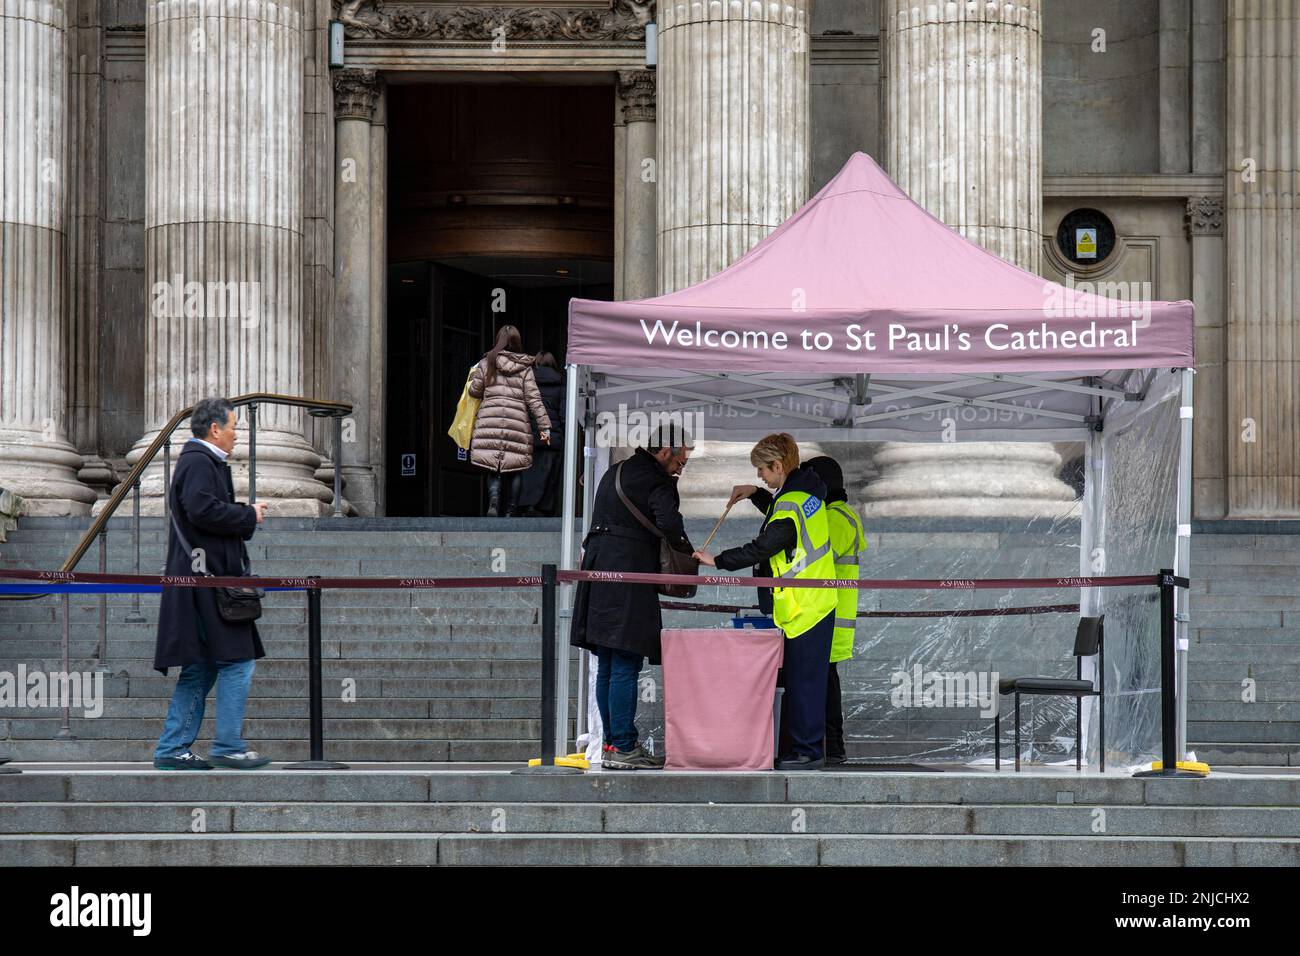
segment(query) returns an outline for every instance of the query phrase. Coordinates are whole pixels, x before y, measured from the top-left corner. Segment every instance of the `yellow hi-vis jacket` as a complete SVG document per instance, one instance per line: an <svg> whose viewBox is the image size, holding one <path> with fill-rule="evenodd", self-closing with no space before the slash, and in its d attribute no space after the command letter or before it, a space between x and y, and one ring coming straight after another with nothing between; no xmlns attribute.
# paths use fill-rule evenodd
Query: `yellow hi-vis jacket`
<svg viewBox="0 0 1300 956"><path fill-rule="evenodd" d="M836 575L831 545L827 508L822 500L803 492L793 491L781 494L773 503L768 521L789 520L796 524L796 544L789 557L783 550L770 559L773 575L778 578L805 579L834 579ZM820 621L837 606L836 589L827 588L776 587L773 591L773 619L788 639L798 637Z"/></svg>
<svg viewBox="0 0 1300 956"><path fill-rule="evenodd" d="M859 576L859 555L866 547L864 532L859 518L847 502L840 501L827 505L830 539L837 578L841 580L857 580ZM830 662L835 663L852 657L858 605L858 588L841 588L836 591L837 598L835 624Z"/></svg>

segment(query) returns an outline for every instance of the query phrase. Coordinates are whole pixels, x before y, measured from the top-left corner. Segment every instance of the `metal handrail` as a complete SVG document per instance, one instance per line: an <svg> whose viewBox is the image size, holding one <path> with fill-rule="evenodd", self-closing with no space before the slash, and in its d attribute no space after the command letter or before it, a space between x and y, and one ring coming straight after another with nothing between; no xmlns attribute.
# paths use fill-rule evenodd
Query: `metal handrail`
<svg viewBox="0 0 1300 956"><path fill-rule="evenodd" d="M192 414L194 406L189 406L174 414L158 433L123 480L117 485L104 507L59 570L70 571L75 569L96 537L104 533L108 522L129 492L134 491L134 530L137 574L139 570L140 513L139 508L141 476L160 450L167 447L168 455L164 463L166 473L170 471L170 446L172 433ZM329 417L335 420L335 440L333 456L334 476L334 516L342 517L340 444L342 419L354 410L351 404L305 397L260 392L247 394L228 399L233 407L249 406L250 441L249 470L249 502L255 501L256 427L256 407L261 403L293 406L307 408L313 417ZM48 596L44 594L24 594L20 595L0 595L0 599L28 600ZM103 544L101 540L101 565L103 561ZM168 508L166 495L163 507Z"/></svg>

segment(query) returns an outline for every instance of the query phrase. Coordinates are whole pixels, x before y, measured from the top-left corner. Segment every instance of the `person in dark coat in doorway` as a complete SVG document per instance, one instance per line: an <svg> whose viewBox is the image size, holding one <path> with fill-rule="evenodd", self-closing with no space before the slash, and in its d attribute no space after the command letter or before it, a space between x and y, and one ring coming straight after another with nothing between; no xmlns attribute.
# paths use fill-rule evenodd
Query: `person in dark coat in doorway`
<svg viewBox="0 0 1300 956"><path fill-rule="evenodd" d="M507 514L527 517L556 515L556 494L562 471L561 457L564 446L565 418L565 375L550 352L542 351L535 358L533 369L538 388L551 424L549 443L543 442L537 425L533 422L534 457L531 466L521 475L518 496Z"/></svg>
<svg viewBox="0 0 1300 956"><path fill-rule="evenodd" d="M596 695L605 736L604 769L658 769L664 765L663 754L650 755L640 743L635 723L638 677L644 658L657 665L660 661L661 614L655 584L581 582L577 585L571 630L571 644L595 653L598 663ZM685 465L691 450L683 444L674 446L671 438L660 437L647 448L638 448L630 458L607 470L595 494L590 531L584 542L582 569L650 573L659 572L660 539L645 528L619 499L615 479L621 469L621 489L634 506L665 535L673 549L689 554L692 548L686 535L674 478Z"/></svg>
<svg viewBox="0 0 1300 956"><path fill-rule="evenodd" d="M163 587L154 661L155 669L165 674L170 667L182 668L153 761L157 769L209 769L212 765L249 770L271 761L249 748L242 738L242 726L255 660L265 655L255 623L229 623L219 615L214 588ZM231 470L226 461L236 442L236 414L227 398L210 398L197 403L190 418L193 436L182 448L169 491L174 526L168 529L166 575L242 576L246 573L247 553L245 543L264 519L266 502L249 505L235 502ZM191 750L204 715L206 695L216 684L216 730L210 763ZM177 536L177 527L192 550L188 552Z"/></svg>

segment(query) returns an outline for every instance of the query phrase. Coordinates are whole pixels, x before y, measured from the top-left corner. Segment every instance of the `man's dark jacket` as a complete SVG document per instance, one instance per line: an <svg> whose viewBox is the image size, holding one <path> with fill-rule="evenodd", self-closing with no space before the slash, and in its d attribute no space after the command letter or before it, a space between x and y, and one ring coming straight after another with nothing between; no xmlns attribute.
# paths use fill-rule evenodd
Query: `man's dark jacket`
<svg viewBox="0 0 1300 956"><path fill-rule="evenodd" d="M659 663L661 618L655 585L612 582L581 582L577 586L570 644L595 652L600 647L614 648L645 657L652 663ZM584 542L583 570L658 573L660 539L644 528L620 501L615 488L615 475L619 465L612 466L602 478L595 497L590 533ZM685 534L675 481L648 451L639 448L623 465L622 488L633 504L666 535L669 542L677 550L690 554L692 548Z"/></svg>
<svg viewBox="0 0 1300 956"><path fill-rule="evenodd" d="M250 506L235 502L231 468L206 446L194 441L186 441L179 456L172 481L171 500L176 519L191 548L202 550L207 572L217 576L240 576L247 552L244 542L252 537L256 527L256 511ZM162 588L154 667L165 674L168 668L202 662L247 660L265 656L255 623L233 624L225 622L218 613L214 589L208 588ZM190 576L202 573L194 568L194 559L184 548L169 525L165 574Z"/></svg>

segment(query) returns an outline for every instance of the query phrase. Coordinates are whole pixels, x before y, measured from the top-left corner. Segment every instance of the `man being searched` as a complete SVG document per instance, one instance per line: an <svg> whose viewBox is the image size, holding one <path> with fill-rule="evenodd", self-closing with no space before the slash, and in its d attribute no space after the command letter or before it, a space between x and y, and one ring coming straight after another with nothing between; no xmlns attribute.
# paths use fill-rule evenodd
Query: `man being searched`
<svg viewBox="0 0 1300 956"><path fill-rule="evenodd" d="M664 764L663 754L650 754L640 742L635 722L639 673L645 659L660 664L661 615L656 585L582 580L576 588L570 644L591 651L598 659L596 698L606 741L601 768L613 770L660 769ZM675 478L684 467L691 451L680 436L661 434L649 445L608 470L596 490L590 530L584 542L582 570L659 573L660 538L644 526L637 513L662 532L671 547L688 555L692 549L684 530Z"/></svg>

